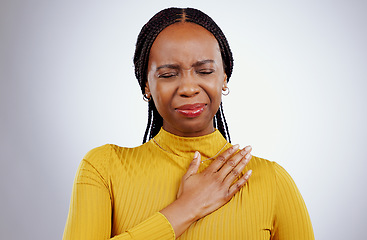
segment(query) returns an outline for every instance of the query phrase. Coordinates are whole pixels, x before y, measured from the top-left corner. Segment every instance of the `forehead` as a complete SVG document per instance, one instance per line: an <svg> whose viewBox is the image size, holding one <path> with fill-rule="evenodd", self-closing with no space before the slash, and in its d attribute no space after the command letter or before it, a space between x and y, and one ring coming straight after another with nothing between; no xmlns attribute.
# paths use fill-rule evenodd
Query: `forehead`
<svg viewBox="0 0 367 240"><path fill-rule="evenodd" d="M160 64L174 63L185 64L192 64L193 62L208 59L212 59L217 62L221 62L221 55L218 43L214 35L204 28L194 23L180 22L171 25L164 29L157 37L152 45L149 57L149 63L156 62Z"/></svg>

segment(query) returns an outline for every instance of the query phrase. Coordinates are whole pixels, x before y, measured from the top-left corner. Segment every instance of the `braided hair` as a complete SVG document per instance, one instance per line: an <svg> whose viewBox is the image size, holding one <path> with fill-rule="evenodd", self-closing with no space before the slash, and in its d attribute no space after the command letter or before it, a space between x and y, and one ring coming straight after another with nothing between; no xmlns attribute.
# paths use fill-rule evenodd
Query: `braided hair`
<svg viewBox="0 0 367 240"><path fill-rule="evenodd" d="M199 10L191 8L169 8L161 11L154 15L143 27L138 35L134 57L135 75L141 88L142 93L144 94L147 80L147 74L149 55L153 43L160 32L168 26L178 22L188 22L198 24L212 33L218 42L220 48L225 74L226 72L228 82L233 70L233 57L227 40L220 28L209 16ZM163 119L158 112L156 108L153 100L148 102L148 121L143 140L143 144L155 136L163 125ZM226 120L223 111L222 102L219 108L213 119L213 124L229 142L231 141Z"/></svg>

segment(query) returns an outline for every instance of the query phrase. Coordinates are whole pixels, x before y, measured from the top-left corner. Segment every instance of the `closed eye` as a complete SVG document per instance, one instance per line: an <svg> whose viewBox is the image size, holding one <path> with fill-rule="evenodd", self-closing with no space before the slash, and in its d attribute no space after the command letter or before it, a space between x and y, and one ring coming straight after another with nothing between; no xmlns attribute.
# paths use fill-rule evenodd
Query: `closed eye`
<svg viewBox="0 0 367 240"><path fill-rule="evenodd" d="M214 73L214 70L210 69L204 69L206 70L202 70L198 71L198 73L204 75L208 75Z"/></svg>
<svg viewBox="0 0 367 240"><path fill-rule="evenodd" d="M171 72L172 73L166 73L160 74L159 73L158 78L169 78L177 76L179 74L175 73Z"/></svg>

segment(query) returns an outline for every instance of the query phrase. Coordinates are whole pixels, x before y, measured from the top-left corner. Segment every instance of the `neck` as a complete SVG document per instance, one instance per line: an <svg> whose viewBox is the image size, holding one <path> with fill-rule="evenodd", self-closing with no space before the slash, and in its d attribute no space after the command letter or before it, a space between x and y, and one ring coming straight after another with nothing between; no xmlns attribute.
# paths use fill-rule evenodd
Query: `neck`
<svg viewBox="0 0 367 240"><path fill-rule="evenodd" d="M207 135L214 132L215 130L212 121L211 124L206 127L202 129L199 129L194 126L195 127L184 129L179 129L172 126L163 121L163 125L162 128L166 131L175 135L183 137L198 137Z"/></svg>
<svg viewBox="0 0 367 240"><path fill-rule="evenodd" d="M162 150L162 153L167 154L173 159L180 161L185 164L186 168L193 158L195 151L199 151L201 155L201 160L207 164L213 160L218 154L231 146L222 135L218 130L206 135L194 137L184 137L176 135L166 131L162 128L158 134L149 142L153 143L157 147Z"/></svg>

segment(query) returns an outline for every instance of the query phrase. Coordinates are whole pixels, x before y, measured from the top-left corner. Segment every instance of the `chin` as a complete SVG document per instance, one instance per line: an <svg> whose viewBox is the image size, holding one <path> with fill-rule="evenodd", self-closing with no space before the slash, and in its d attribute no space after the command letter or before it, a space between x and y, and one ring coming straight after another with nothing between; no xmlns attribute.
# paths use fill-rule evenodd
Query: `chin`
<svg viewBox="0 0 367 240"><path fill-rule="evenodd" d="M208 132L215 129L214 128L212 123L212 119L208 122L203 123L202 121L191 121L186 124L179 126L178 125L176 129L177 129L183 133L185 133L188 135L195 134L203 132Z"/></svg>

